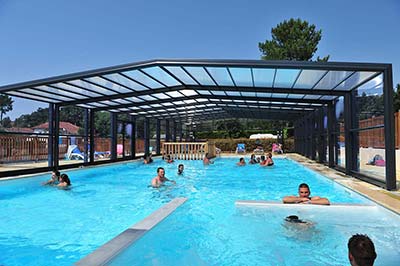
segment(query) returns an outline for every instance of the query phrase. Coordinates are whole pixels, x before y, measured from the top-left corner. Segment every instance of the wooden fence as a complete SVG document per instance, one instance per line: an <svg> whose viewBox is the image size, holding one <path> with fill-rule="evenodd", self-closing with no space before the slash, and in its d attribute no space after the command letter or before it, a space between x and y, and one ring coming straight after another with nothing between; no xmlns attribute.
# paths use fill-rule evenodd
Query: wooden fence
<svg viewBox="0 0 400 266"><path fill-rule="evenodd" d="M215 156L215 146L213 143L203 142L166 142L168 143L163 143L162 148L162 154L166 155L170 155L172 159L187 160L202 160L207 152L211 158Z"/></svg>
<svg viewBox="0 0 400 266"><path fill-rule="evenodd" d="M10 134L0 135L0 163L7 163L27 161L42 161L48 159L48 136L38 135ZM85 145L83 137L78 137L64 136L59 138L59 159L64 159L66 153L67 153L69 145L77 145L83 153ZM95 138L95 151L100 152L106 152L111 150L111 138ZM136 139L136 153L144 153L144 139ZM130 155L130 142L125 140L124 147L125 155ZM118 145L122 145L122 139L118 139ZM122 156L122 153L118 153L117 156Z"/></svg>
<svg viewBox="0 0 400 266"><path fill-rule="evenodd" d="M378 128L360 131L358 137L359 135L359 141L360 147L367 148L369 147L374 148L385 148L384 126L380 128ZM372 127L384 124L384 116L378 116L370 118L367 119L359 120L359 128L365 128ZM395 148L398 149L400 148L400 112L396 112L394 115L395 125ZM344 126L341 122L340 131L344 133ZM344 142L344 137L342 134L339 141Z"/></svg>

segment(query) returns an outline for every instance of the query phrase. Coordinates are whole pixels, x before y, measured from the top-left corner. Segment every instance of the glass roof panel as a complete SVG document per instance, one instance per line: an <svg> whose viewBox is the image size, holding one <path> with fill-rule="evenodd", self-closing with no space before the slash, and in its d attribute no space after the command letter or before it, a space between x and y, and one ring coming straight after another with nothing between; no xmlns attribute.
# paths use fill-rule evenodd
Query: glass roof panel
<svg viewBox="0 0 400 266"><path fill-rule="evenodd" d="M201 85L208 86L214 86L216 85L204 69L203 67L184 67Z"/></svg>
<svg viewBox="0 0 400 266"><path fill-rule="evenodd" d="M354 72L348 71L329 71L318 83L315 87L315 89L327 90L331 90L332 89Z"/></svg>
<svg viewBox="0 0 400 266"><path fill-rule="evenodd" d="M45 99L42 97L30 95L26 95L26 94L15 91L8 91L7 94L16 96L20 96L26 98L37 100L41 102L47 102L58 103L59 101L51 99Z"/></svg>
<svg viewBox="0 0 400 266"><path fill-rule="evenodd" d="M100 101L100 103L104 103L104 104L113 106L118 105L120 104L112 101L106 100L104 101Z"/></svg>
<svg viewBox="0 0 400 266"><path fill-rule="evenodd" d="M275 69L269 69L257 68L253 68L254 82L255 86L258 87L272 87L272 85L274 78L275 73Z"/></svg>
<svg viewBox="0 0 400 266"><path fill-rule="evenodd" d="M51 85L68 91L70 91L73 93L79 93L85 95L89 97L98 97L103 95L89 90L84 89L64 83L58 83ZM101 91L99 92L101 93Z"/></svg>
<svg viewBox="0 0 400 266"><path fill-rule="evenodd" d="M278 93L274 93L270 96L273 98L287 98L288 94Z"/></svg>
<svg viewBox="0 0 400 266"><path fill-rule="evenodd" d="M39 86L36 88L43 90L41 91L46 91L54 93L63 95L64 96L70 96L77 99L84 99L88 98L88 96L84 96L79 94L76 94L72 92L59 89L47 86Z"/></svg>
<svg viewBox="0 0 400 266"><path fill-rule="evenodd" d="M105 75L105 77L109 79L119 83L132 89L133 90L138 91L149 90L148 88L127 78L122 75L118 73L113 74Z"/></svg>
<svg viewBox="0 0 400 266"><path fill-rule="evenodd" d="M103 104L98 102L91 102L90 104L97 107L104 107L107 106Z"/></svg>
<svg viewBox="0 0 400 266"><path fill-rule="evenodd" d="M304 97L304 94L288 94L287 98L295 99L299 99Z"/></svg>
<svg viewBox="0 0 400 266"><path fill-rule="evenodd" d="M326 96L323 96L319 99L324 100L333 100L337 98L339 96L324 95Z"/></svg>
<svg viewBox="0 0 400 266"><path fill-rule="evenodd" d="M85 79L87 80L97 84L115 91L119 93L125 93L132 92L132 90L128 89L117 84L104 79L99 77L93 77Z"/></svg>
<svg viewBox="0 0 400 266"><path fill-rule="evenodd" d="M86 82L83 80L71 80L73 81L68 81L68 83L79 86L92 91L107 95L111 95L116 93L115 92L93 84Z"/></svg>
<svg viewBox="0 0 400 266"><path fill-rule="evenodd" d="M93 106L85 104L79 104L75 105L77 106L90 109L95 108Z"/></svg>
<svg viewBox="0 0 400 266"><path fill-rule="evenodd" d="M198 93L202 95L211 95L211 92L207 90L197 90Z"/></svg>
<svg viewBox="0 0 400 266"><path fill-rule="evenodd" d="M210 92L214 95L226 96L225 91L212 91Z"/></svg>
<svg viewBox="0 0 400 266"><path fill-rule="evenodd" d="M355 87L367 79L378 73L376 72L355 72L353 75L346 80L339 84L334 90L343 90L348 91Z"/></svg>
<svg viewBox="0 0 400 266"><path fill-rule="evenodd" d="M146 86L154 89L157 88L166 88L163 85L150 78L138 70L132 70L134 71L130 71L124 72L124 74L138 82L145 85Z"/></svg>
<svg viewBox="0 0 400 266"><path fill-rule="evenodd" d="M273 87L282 88L291 88L296 80L296 79L299 74L300 70L296 69L277 69L275 80Z"/></svg>
<svg viewBox="0 0 400 266"><path fill-rule="evenodd" d="M220 86L234 86L234 85L226 68L218 67L206 67L206 68L213 78L217 83Z"/></svg>
<svg viewBox="0 0 400 266"><path fill-rule="evenodd" d="M225 91L228 96L241 96L240 92L236 91Z"/></svg>
<svg viewBox="0 0 400 266"><path fill-rule="evenodd" d="M133 96L132 97L128 97L124 99L126 99L134 102L143 102L144 100Z"/></svg>
<svg viewBox="0 0 400 266"><path fill-rule="evenodd" d="M142 71L143 71L152 76L156 79L169 87L183 85L162 69L160 67L156 66L157 67L151 67L142 69Z"/></svg>
<svg viewBox="0 0 400 266"><path fill-rule="evenodd" d="M252 77L250 68L240 68L230 67L229 70L231 74L236 85L236 86L243 87L253 87Z"/></svg>
<svg viewBox="0 0 400 266"><path fill-rule="evenodd" d="M45 97L49 97L47 98L63 101L70 101L74 100L74 98L59 96L60 95L55 95L51 93L41 92L43 91L32 89L23 89L18 91L23 92L25 92L39 96Z"/></svg>
<svg viewBox="0 0 400 266"><path fill-rule="evenodd" d="M172 106L173 104L169 102L164 102L166 103L161 103L161 105L166 106Z"/></svg>
<svg viewBox="0 0 400 266"><path fill-rule="evenodd" d="M141 95L143 96L139 96L137 97L143 99L147 101L152 101L157 99L149 95Z"/></svg>
<svg viewBox="0 0 400 266"><path fill-rule="evenodd" d="M163 93L155 93L157 94L152 94L150 95L159 99L168 99L172 98L167 95Z"/></svg>
<svg viewBox="0 0 400 266"><path fill-rule="evenodd" d="M164 67L179 79L179 80L183 82L187 85L197 85L199 84L195 82L181 67L170 66L166 67Z"/></svg>
<svg viewBox="0 0 400 266"><path fill-rule="evenodd" d="M131 102L124 99L114 99L113 101L123 104L127 104L131 103Z"/></svg>
<svg viewBox="0 0 400 266"><path fill-rule="evenodd" d="M180 92L176 91L169 91L171 92L167 92L165 93L174 98L177 97L183 97L183 96Z"/></svg>
<svg viewBox="0 0 400 266"><path fill-rule="evenodd" d="M302 70L302 71L294 86L294 88L305 89L311 89L322 77L328 71L318 70Z"/></svg>
<svg viewBox="0 0 400 266"><path fill-rule="evenodd" d="M302 99L318 99L322 96L320 95L312 95L308 94Z"/></svg>
<svg viewBox="0 0 400 266"><path fill-rule="evenodd" d="M180 90L180 94L181 93L186 96L191 96L198 95L198 94L195 90L183 89L185 90Z"/></svg>
<svg viewBox="0 0 400 266"><path fill-rule="evenodd" d="M246 97L255 97L256 96L255 92L242 92L242 95Z"/></svg>

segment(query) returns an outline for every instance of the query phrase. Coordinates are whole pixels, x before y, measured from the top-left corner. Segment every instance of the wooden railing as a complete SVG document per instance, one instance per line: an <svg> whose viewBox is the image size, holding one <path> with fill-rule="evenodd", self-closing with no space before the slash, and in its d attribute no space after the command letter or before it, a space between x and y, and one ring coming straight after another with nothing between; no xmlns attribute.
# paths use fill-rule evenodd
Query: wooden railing
<svg viewBox="0 0 400 266"><path fill-rule="evenodd" d="M202 160L207 153L209 157L215 157L215 145L211 143L205 142L167 142L162 144L162 155L170 155L172 159L187 160Z"/></svg>
<svg viewBox="0 0 400 266"><path fill-rule="evenodd" d="M48 136L38 136L16 135L0 135L0 162L34 161L47 160L48 156Z"/></svg>

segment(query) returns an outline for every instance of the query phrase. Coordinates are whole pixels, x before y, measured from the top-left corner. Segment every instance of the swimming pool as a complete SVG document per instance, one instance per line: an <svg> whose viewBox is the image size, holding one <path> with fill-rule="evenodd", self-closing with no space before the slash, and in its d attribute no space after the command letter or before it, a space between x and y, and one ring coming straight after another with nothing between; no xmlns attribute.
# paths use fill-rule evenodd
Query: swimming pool
<svg viewBox="0 0 400 266"><path fill-rule="evenodd" d="M399 217L379 207L367 212L353 210L344 212L301 212L300 216L315 221L314 232L311 239L293 239L285 233L282 219L286 214L298 211L278 208L267 212L263 209L234 207L237 199L280 201L284 195L295 194L299 183L308 182L313 195L327 196L333 203L371 203L362 197L288 159L276 159L274 168L262 168L257 165L235 166L236 158L216 159L215 165L203 166L201 161L183 161L186 170L182 176L175 174L178 163L168 164L156 159L155 164L145 165L135 162L69 172L74 186L69 192L38 185L49 177L40 176L24 179L0 182L0 245L1 263L5 265L70 265L103 244L131 225L142 219L165 203L176 197L187 197L188 201L152 230L112 261L110 265L266 265L295 265L296 256L304 263L301 250L307 250L308 259L316 265L342 265L347 263L346 244L352 233L358 232L370 234L375 241L380 265L391 265L391 258L399 259L399 252L393 249L399 246ZM177 184L157 189L147 187L158 166L165 167L167 177L176 180ZM340 217L339 222L334 217Z"/></svg>

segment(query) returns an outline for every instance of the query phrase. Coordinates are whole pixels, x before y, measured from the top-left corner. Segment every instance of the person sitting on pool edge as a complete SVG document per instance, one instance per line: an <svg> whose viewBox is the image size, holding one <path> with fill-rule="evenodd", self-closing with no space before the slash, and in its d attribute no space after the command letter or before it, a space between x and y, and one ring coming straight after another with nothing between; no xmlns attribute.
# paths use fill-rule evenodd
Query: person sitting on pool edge
<svg viewBox="0 0 400 266"><path fill-rule="evenodd" d="M59 179L59 185L58 183L57 187L64 188L69 187L71 184L70 180L67 174L61 174L60 178Z"/></svg>
<svg viewBox="0 0 400 266"><path fill-rule="evenodd" d="M238 166L245 166L246 165L245 161L243 157L240 158L238 163L235 164Z"/></svg>
<svg viewBox="0 0 400 266"><path fill-rule="evenodd" d="M152 187L157 188L164 184L164 183L168 181L173 183L175 184L176 182L165 177L165 171L163 167L158 167L157 172L157 176L152 179L151 183Z"/></svg>
<svg viewBox="0 0 400 266"><path fill-rule="evenodd" d="M303 183L299 185L299 189L298 190L299 196L285 196L283 199L283 203L292 203L309 204L326 205L330 205L330 201L326 198L322 198L318 196L310 197L311 192L309 186L305 183Z"/></svg>
<svg viewBox="0 0 400 266"><path fill-rule="evenodd" d="M377 256L374 245L371 239L366 235L359 234L355 234L349 239L348 244L348 257L350 262L352 266L373 266L375 260Z"/></svg>
<svg viewBox="0 0 400 266"><path fill-rule="evenodd" d="M203 158L203 163L204 165L213 164L213 160L212 162L208 157L209 153L206 153L204 159Z"/></svg>
<svg viewBox="0 0 400 266"><path fill-rule="evenodd" d="M52 172L51 179L46 182L43 183L43 185L57 185L57 184L59 181L60 176L60 172L56 170Z"/></svg>
<svg viewBox="0 0 400 266"><path fill-rule="evenodd" d="M184 174L183 173L184 169L184 165L183 164L179 164L178 167L178 175Z"/></svg>

